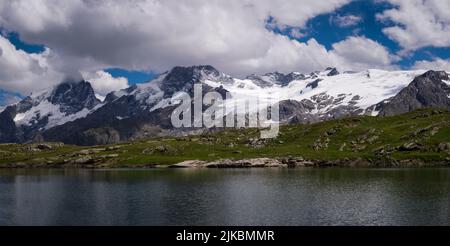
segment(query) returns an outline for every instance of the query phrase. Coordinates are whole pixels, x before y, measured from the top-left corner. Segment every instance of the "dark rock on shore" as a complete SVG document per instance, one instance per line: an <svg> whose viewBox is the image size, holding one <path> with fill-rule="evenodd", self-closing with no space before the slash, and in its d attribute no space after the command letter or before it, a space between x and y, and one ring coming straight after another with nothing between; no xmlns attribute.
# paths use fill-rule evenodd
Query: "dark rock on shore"
<svg viewBox="0 0 450 246"><path fill-rule="evenodd" d="M288 165L283 164L277 160L276 159L264 158L254 158L256 159L234 160L226 159L208 163L205 166L209 168L244 168L269 167L284 167Z"/></svg>
<svg viewBox="0 0 450 246"><path fill-rule="evenodd" d="M286 168L309 167L323 168L332 167L421 167L444 166L450 166L450 157L442 161L426 161L418 159L413 159L397 160L388 156L375 159L353 158L347 158L332 160L305 160L300 157L289 157L276 159L274 158L259 158L238 160L226 159L210 162L195 160L186 161L168 166L170 168L269 168Z"/></svg>

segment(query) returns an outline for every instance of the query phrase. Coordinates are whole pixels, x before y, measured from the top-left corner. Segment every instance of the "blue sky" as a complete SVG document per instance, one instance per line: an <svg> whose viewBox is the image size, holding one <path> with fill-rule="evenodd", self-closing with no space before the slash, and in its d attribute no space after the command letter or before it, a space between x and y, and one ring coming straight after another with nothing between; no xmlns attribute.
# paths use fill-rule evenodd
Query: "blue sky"
<svg viewBox="0 0 450 246"><path fill-rule="evenodd" d="M15 102L23 97L21 94L7 91L0 89L0 105L7 105L11 104Z"/></svg>
<svg viewBox="0 0 450 246"><path fill-rule="evenodd" d="M114 78L126 77L129 85L149 81L158 74L176 65L196 65L209 63L232 75L244 75L251 72L260 73L277 70L285 71L314 69L323 65L313 64L309 66L297 58L292 65L283 60L283 56L255 58L261 66L256 69L251 66L241 69L238 64L247 64L240 55L244 57L250 54L265 54L264 49L280 41L264 34L264 30L257 30L258 26L253 26L246 11L239 15L242 8L235 9L231 6L216 6L212 3L200 3L210 7L214 21L209 16L193 15L183 10L191 7L195 10L204 6L193 6L189 1L172 5L169 1L164 3L160 12L171 11L180 20L174 21L166 14L158 18L139 16L143 12L135 12L128 4L121 7L124 16L123 31L112 25L110 20L119 19L118 13L113 11L108 12L107 6L100 11L104 16L100 19L88 2L79 1L79 7L90 7L93 13L79 12L71 12L66 16L70 21L71 25L51 22L43 26L39 32L35 32L36 23L51 21L45 15L45 10L61 8L59 14L64 17L66 9L54 3L44 1L43 5L52 4L52 8L46 8L32 13L32 21L23 20L24 13L17 9L18 18L14 19L14 13L7 12L10 22L0 23L0 33L17 49L36 56L42 56L66 71L68 66L74 66L85 72L91 67L100 67ZM449 1L437 1L444 4L436 8L436 1L432 0L421 1L417 6L410 6L411 1L401 0L398 6L388 3L392 0L355 0L343 5L341 0L329 0L330 4L334 2L335 7L326 6L327 1L312 3L306 0L304 4L310 4L309 8L304 8L294 1L255 1L254 5L261 3L261 11L273 13L266 18L265 29L310 47L308 41L315 40L329 52L328 56L336 55L335 44L347 42L350 37L354 37L375 42L380 48L378 52L385 49L389 60L387 66L405 69L416 67L418 61L428 61L433 62L440 59L450 62L450 42L445 39L445 31L440 34L444 45L428 40L411 41L411 45L403 43L394 35L387 35L385 31L387 27L400 27L405 29L410 40L415 34L413 29L415 18L418 21L430 19L426 14L430 14L450 28L449 14L441 14L439 8L445 8ZM29 93L25 86L17 88L13 85L5 86L0 73L0 105L5 103L9 98ZM395 21L395 13L385 18L378 17L387 10L408 11L414 7L423 12L425 16L412 16L404 22ZM42 55L47 46L59 59ZM313 48L307 47L298 52L315 55ZM355 63L345 58L339 58L348 67ZM145 33L135 28L136 23L140 23ZM227 38L236 35L238 40ZM85 21L89 21L93 27L86 25ZM213 32L223 27L223 32ZM241 37L247 30L249 36ZM288 49L291 44L283 43ZM294 16L286 19L283 15ZM0 13L4 3L0 3ZM355 54L360 57L368 54ZM258 44L265 39L267 43ZM217 48L208 47L217 44ZM204 20L209 20L205 27ZM134 67L127 70L123 67ZM67 26L74 29L66 30ZM223 49L224 53L216 52ZM309 16L303 22L304 16ZM127 26L129 18L131 25ZM220 10L222 15L216 14Z"/></svg>
<svg viewBox="0 0 450 246"><path fill-rule="evenodd" d="M148 81L155 77L157 73L150 71L137 71L129 70L118 68L109 68L104 70L109 73L114 77L123 77L127 78L130 84L134 84L143 83Z"/></svg>
<svg viewBox="0 0 450 246"><path fill-rule="evenodd" d="M5 36L16 48L17 49L22 50L26 52L31 54L35 54L43 52L45 50L45 46L44 45L34 44L30 44L25 42L21 40L18 33L12 32L7 32L1 29L0 30L0 31L5 32Z"/></svg>
<svg viewBox="0 0 450 246"><path fill-rule="evenodd" d="M310 19L307 23L306 28L301 32L305 35L300 38L291 37L290 33L293 28L288 26L285 30L274 29L274 31L298 40L304 42L312 38L316 39L319 43L325 46L328 50L332 49L333 44L346 39L347 37L357 35L366 37L381 44L394 54L402 50L398 43L388 37L383 33L382 29L393 24L388 22L386 24L376 19L376 15L384 11L396 7L391 4L380 1L356 0L342 7L331 13L322 14ZM425 47L415 51L411 54L401 59L395 63L403 69L409 69L416 61L423 60L432 60L437 57L444 59L450 58L450 47L439 48L433 47ZM338 16L343 17L351 15L361 17L360 21L354 25L346 26L340 26L334 21Z"/></svg>

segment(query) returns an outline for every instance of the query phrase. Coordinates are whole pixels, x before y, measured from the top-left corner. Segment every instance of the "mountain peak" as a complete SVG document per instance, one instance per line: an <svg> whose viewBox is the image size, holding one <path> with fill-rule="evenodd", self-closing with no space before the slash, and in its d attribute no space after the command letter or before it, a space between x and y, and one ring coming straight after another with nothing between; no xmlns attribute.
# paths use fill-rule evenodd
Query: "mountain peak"
<svg viewBox="0 0 450 246"><path fill-rule="evenodd" d="M6 108L0 115L0 125L6 125L2 129L0 126L0 142L7 142L9 141L20 142L32 139L38 131L41 131L85 116L93 110L101 103L96 97L93 89L90 83L84 80L77 82L63 82L46 91L29 96L17 103Z"/></svg>
<svg viewBox="0 0 450 246"><path fill-rule="evenodd" d="M93 89L90 83L84 80L77 82L64 82L54 87L53 91L49 97L47 97L48 101L56 105L61 105L61 110L68 114L75 113L85 108L90 109L101 103L96 97Z"/></svg>
<svg viewBox="0 0 450 246"><path fill-rule="evenodd" d="M208 80L225 83L233 82L232 78L220 72L211 65L200 65L196 66L185 67L177 66L170 70L165 76L161 83L161 88L167 95L171 95L176 92L181 91L187 91L192 90L193 84L201 82Z"/></svg>
<svg viewBox="0 0 450 246"><path fill-rule="evenodd" d="M277 85L285 86L289 84L291 82L295 80L302 80L306 78L306 76L300 73L294 72L292 72L288 74L284 74L277 71L274 72L268 73L267 73L263 75L259 75L253 74L246 77L246 79L252 80L255 84L261 87L268 87L272 86L276 84Z"/></svg>
<svg viewBox="0 0 450 246"><path fill-rule="evenodd" d="M443 71L436 71L430 70L421 75L416 77L408 86L403 89L395 96L378 104L377 106L380 111L380 115L386 116L399 114L408 112L412 110L431 107L438 108L450 108L450 86L445 81L449 81L449 75Z"/></svg>
<svg viewBox="0 0 450 246"><path fill-rule="evenodd" d="M449 75L444 71L438 71L430 70L418 77L427 78L433 81L449 80Z"/></svg>
<svg viewBox="0 0 450 246"><path fill-rule="evenodd" d="M187 66L189 67L177 66L173 67L168 73L168 75L175 74L186 73L190 73L194 74L197 73L204 72L208 74L214 74L219 75L220 73L217 69L210 65L196 65L194 66Z"/></svg>

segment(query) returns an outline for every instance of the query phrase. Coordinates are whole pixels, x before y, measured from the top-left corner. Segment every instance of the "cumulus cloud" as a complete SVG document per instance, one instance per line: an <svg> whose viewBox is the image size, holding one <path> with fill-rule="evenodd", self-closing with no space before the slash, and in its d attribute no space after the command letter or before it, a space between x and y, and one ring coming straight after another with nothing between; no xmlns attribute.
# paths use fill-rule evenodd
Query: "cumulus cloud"
<svg viewBox="0 0 450 246"><path fill-rule="evenodd" d="M109 67L160 72L165 71L176 65L187 66L201 64L209 64L233 76L242 76L252 73L262 73L274 71L287 72L293 71L308 72L334 66L344 70L357 70L369 68L391 68L390 64L394 59L382 45L364 37L352 37L335 44L328 50L314 39L301 42L275 32L267 27L267 21L271 19L271 25L281 30L287 26L292 27L294 36L300 37L308 20L317 15L330 12L350 2L350 0L311 1L307 0L213 0L209 1L197 0L182 1L174 0L97 1L87 0L60 1L55 0L15 1L0 1L0 25L8 31L17 32L23 40L29 43L42 44L49 48L44 53L31 55L16 49L6 40L2 38L2 47L9 52L8 59L0 64L0 69L9 73L0 75L0 87L10 90L26 92L57 83L67 78L79 79L83 76L92 82L97 93L105 94L109 91L126 87L127 81L123 78L114 78L102 70ZM341 24L348 25L357 22L358 17L342 17Z"/></svg>
<svg viewBox="0 0 450 246"><path fill-rule="evenodd" d="M365 37L350 37L345 40L332 45L333 48L330 53L337 67L346 70L361 70L369 68L389 69L396 68L392 64L397 58L389 53L386 47L376 42Z"/></svg>
<svg viewBox="0 0 450 246"><path fill-rule="evenodd" d="M383 29L383 32L389 37L399 43L400 46L404 48L403 53L413 51L423 47L431 46L438 47L445 47L450 46L450 15L448 11L450 8L450 1L446 0L386 0L391 3L396 7L377 15L377 18L382 21L392 21L394 25Z"/></svg>
<svg viewBox="0 0 450 246"><path fill-rule="evenodd" d="M290 40L284 36L277 36L272 45L268 50L265 56L253 59L243 60L238 67L250 68L250 71L274 71L273 64L278 64L278 71L283 72L297 71L308 72L323 69L328 66L336 67L341 70L348 70L357 71L371 68L386 69L393 69L397 67L391 64L398 58L390 54L386 47L374 41L364 37L350 37L340 42L333 44L332 49L328 51L324 46L318 43L315 39L311 39L305 43L301 43L294 40ZM290 45L286 45L285 42L290 42Z"/></svg>
<svg viewBox="0 0 450 246"><path fill-rule="evenodd" d="M36 90L40 90L46 88L59 82L63 79L64 75L54 70L48 62L48 60L52 55L50 50L48 48L45 52L38 54L29 54L21 50L17 50L6 38L0 36L0 88L9 91L13 91L20 92L24 94L28 94Z"/></svg>
<svg viewBox="0 0 450 246"><path fill-rule="evenodd" d="M8 91L18 92L24 95L27 95L33 92L43 90L62 82L63 81L79 81L84 78L91 81L93 87L96 92L102 95L112 91L127 87L128 83L127 78L113 78L110 74L103 71L91 72L78 70L77 62L83 62L95 69L94 62L82 58L69 61L65 61L64 57L54 52L48 48L43 52L38 54L31 54L18 49L7 39L0 35L0 89ZM11 104L15 100L20 98L11 94L3 93L3 99L7 104Z"/></svg>
<svg viewBox="0 0 450 246"><path fill-rule="evenodd" d="M413 68L415 69L434 70L441 70L445 71L450 72L450 60L446 60L438 58L435 59L430 61L425 60L419 61L418 61L414 64Z"/></svg>
<svg viewBox="0 0 450 246"><path fill-rule="evenodd" d="M350 0L311 1L307 0L288 1L282 0L213 0L209 1L197 0L183 1L167 0L117 1L103 1L75 0L67 2L52 0L18 1L2 1L0 5L0 22L7 30L16 31L26 42L43 44L62 56L66 62L62 64L70 63L69 69L76 66L78 70L99 69L103 66L118 67L135 70L153 70L159 72L166 70L176 65L211 64L228 73L236 75L252 72L267 72L262 70L254 71L252 64L256 61L266 64L265 69L273 70L283 66L276 63L261 59L270 59L269 51L280 50L284 53L288 50L296 52L299 47L303 47L308 44L299 44L275 34L265 28L265 23L269 17L274 18L274 24L280 27L287 25L300 28L304 26L307 20L319 14L329 12L349 2ZM241 64L250 64L246 68ZM314 63L309 70L315 68Z"/></svg>
<svg viewBox="0 0 450 246"><path fill-rule="evenodd" d="M122 77L118 77L114 78L108 73L104 71L97 71L95 72L86 72L82 75L86 80L90 82L95 92L103 96L107 94L112 91L115 91L129 87L128 86L128 82L127 78Z"/></svg>

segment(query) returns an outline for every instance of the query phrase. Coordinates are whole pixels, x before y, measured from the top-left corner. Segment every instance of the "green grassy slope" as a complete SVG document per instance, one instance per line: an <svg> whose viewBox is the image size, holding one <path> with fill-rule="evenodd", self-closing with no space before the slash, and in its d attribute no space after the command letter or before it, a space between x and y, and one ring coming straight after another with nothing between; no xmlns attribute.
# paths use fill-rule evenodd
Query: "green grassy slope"
<svg viewBox="0 0 450 246"><path fill-rule="evenodd" d="M332 160L348 158L362 158L366 160L395 160L416 159L429 162L438 161L449 161L450 132L450 111L446 110L426 109L391 117L374 117L364 116L335 120L309 125L289 125L281 126L279 135L276 139L264 140L259 139L259 129L234 129L209 134L175 138L160 138L140 140L112 145L87 147L51 144L40 146L36 144L0 144L0 167L15 166L26 166L55 167L79 163L74 166L99 167L140 167L156 164L170 164L192 159L205 160L214 160L226 158L237 159L260 157L275 157L300 156L307 159L322 160ZM89 165L79 164L84 162L90 163Z"/></svg>

